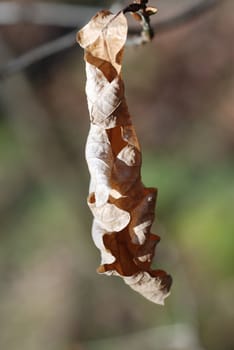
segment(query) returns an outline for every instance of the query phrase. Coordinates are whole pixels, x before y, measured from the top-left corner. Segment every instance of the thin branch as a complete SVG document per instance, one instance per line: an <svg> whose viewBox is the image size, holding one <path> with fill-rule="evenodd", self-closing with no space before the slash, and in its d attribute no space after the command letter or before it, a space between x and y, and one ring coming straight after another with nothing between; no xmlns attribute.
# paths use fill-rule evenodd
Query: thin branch
<svg viewBox="0 0 234 350"><path fill-rule="evenodd" d="M210 11L214 9L221 4L221 0L203 0L198 3L187 9L175 16L160 20L151 25L153 31L159 34L172 30L196 20ZM136 28L130 28L128 33L132 36L128 38L128 45L130 46L134 45L138 45L142 43L141 37L139 35L140 31Z"/></svg>
<svg viewBox="0 0 234 350"><path fill-rule="evenodd" d="M59 38L42 45L12 60L0 68L0 79L6 78L8 76L24 69L30 65L42 59L72 47L75 45L75 39L78 29ZM221 3L221 0L204 0L177 15L154 23L152 26L154 31L158 34L160 34L176 28L182 25L189 23L193 20L197 19L214 8ZM135 45L142 43L142 39L139 35L141 30L134 27L130 27L128 32L129 34L127 45ZM81 18L83 23L80 23L76 17L76 21L79 27L80 27L86 22L88 17L91 17L89 12L89 16ZM97 8L92 7L92 15L96 12ZM0 22L2 16L0 14ZM72 27L71 22L70 23L70 27ZM65 5L69 7L71 5Z"/></svg>
<svg viewBox="0 0 234 350"><path fill-rule="evenodd" d="M164 20L159 21L153 25L152 23L153 28L157 33L161 33L175 28L191 22L192 21L197 19L216 7L217 5L221 4L222 0L203 0L197 4L185 10L179 14L177 15ZM140 33L139 32L139 31L133 29L130 31L131 35Z"/></svg>
<svg viewBox="0 0 234 350"><path fill-rule="evenodd" d="M63 51L72 47L76 45L76 36L77 30L65 35L61 37L39 46L16 58L11 60L4 66L0 68L0 79L5 78L10 75L22 70L26 68L32 64L37 62L45 58Z"/></svg>
<svg viewBox="0 0 234 350"><path fill-rule="evenodd" d="M7 1L0 3L0 25L11 25L21 23L25 23L41 25L58 26L70 28L74 28L78 26L84 25L87 19L93 16L93 14L100 10L100 8L92 6L72 5L65 4L51 3L40 2L34 3L16 3Z"/></svg>

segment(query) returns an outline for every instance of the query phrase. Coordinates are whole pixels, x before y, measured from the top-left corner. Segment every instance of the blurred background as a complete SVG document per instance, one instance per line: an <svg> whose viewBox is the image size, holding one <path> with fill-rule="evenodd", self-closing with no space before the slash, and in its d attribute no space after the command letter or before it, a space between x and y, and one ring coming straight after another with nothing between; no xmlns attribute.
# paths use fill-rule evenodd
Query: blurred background
<svg viewBox="0 0 234 350"><path fill-rule="evenodd" d="M8 64L15 58L47 42L68 34L77 27L53 24L32 24L41 13L25 14L24 21L10 20L13 9L0 8L0 62L2 70L0 85L0 341L0 350L128 350L234 350L234 309L233 305L234 287L233 250L234 209L234 0L223 0L199 17L181 26L175 25L169 30L157 33L157 23L174 17L202 0L151 0L159 11L153 20L156 32L152 43L138 47L126 47L123 71L128 103L142 147L143 157L142 175L145 186L158 187L157 217L153 231L161 236L155 260L155 267L164 269L173 275L174 282L171 294L164 307L152 304L126 286L120 278L96 275L95 270L101 260L91 238L91 216L86 204L89 176L84 156L84 149L89 126L89 120L84 89L85 79L83 52L76 44L55 54L51 54L21 69L19 61L11 72ZM114 3L110 1L59 1L60 4L84 5L91 6L77 21L78 28L87 22L97 9L108 8ZM16 3L30 6L34 2L29 0ZM127 2L119 1L116 5L123 6ZM0 1L0 5L14 3Z"/></svg>

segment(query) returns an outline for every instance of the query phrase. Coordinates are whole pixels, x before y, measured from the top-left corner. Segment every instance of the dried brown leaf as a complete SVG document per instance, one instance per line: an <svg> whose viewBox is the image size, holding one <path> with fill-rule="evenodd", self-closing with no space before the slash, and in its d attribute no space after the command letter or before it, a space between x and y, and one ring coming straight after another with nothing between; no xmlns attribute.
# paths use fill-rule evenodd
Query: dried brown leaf
<svg viewBox="0 0 234 350"><path fill-rule="evenodd" d="M131 120L124 94L124 85L121 75L122 59L127 33L127 21L122 12L115 16L108 11L101 11L78 33L77 38L79 43L85 50L86 72L87 76L86 91L91 124L86 146L86 157L91 177L88 204L94 217L92 232L93 239L101 254L101 264L97 272L121 276L128 285L148 299L159 304L163 304L164 299L168 296L171 284L171 277L164 271L151 269L152 260L154 256L156 246L160 239L157 235L151 233L151 228L154 218L157 190L152 188L145 188L141 180L141 151L134 127Z"/></svg>

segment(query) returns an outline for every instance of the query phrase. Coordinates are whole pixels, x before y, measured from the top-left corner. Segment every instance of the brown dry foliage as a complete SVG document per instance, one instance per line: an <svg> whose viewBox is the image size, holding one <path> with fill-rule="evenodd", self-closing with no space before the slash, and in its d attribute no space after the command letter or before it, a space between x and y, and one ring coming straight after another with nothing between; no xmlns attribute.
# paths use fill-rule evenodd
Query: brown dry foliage
<svg viewBox="0 0 234 350"><path fill-rule="evenodd" d="M93 240L101 252L101 264L97 272L121 276L128 285L148 299L159 304L164 304L164 299L168 296L172 280L169 274L161 270L152 270L151 265L155 252L155 248L160 239L157 235L151 233L151 228L154 218L157 190L153 188L145 188L141 180L141 150L128 109L124 94L124 85L121 74L123 51L126 40L128 25L125 17L122 12L115 17L110 11L100 11L78 34L76 38L85 51L86 71L87 77L86 90L91 124L86 146L86 157L91 177L88 204L94 217L92 232Z"/></svg>

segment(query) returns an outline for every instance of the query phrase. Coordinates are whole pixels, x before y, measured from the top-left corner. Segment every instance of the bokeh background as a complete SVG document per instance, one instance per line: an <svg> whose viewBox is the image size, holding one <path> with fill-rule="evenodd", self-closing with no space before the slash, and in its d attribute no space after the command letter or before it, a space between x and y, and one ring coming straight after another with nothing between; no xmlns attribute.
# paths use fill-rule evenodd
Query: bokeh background
<svg viewBox="0 0 234 350"><path fill-rule="evenodd" d="M157 218L153 231L161 235L154 266L165 269L172 274L174 281L172 292L164 307L152 304L130 289L117 277L98 276L95 271L99 263L99 254L91 239L91 215L86 205L89 177L84 155L85 144L89 126L89 120L84 90L85 80L83 53L78 46L36 62L25 69L5 77L0 83L0 334L0 350L128 350L234 350L234 308L233 304L234 288L233 250L234 214L234 0L223 0L213 9L196 20L156 35L153 43L139 47L128 47L125 52L123 72L128 103L142 147L143 157L142 175L145 186L159 187ZM52 26L25 24L0 26L0 62L2 66L14 58L43 43L65 34L71 29ZM197 1L158 0L150 3L160 9L154 21L172 16ZM71 1L66 3L93 5L100 8L111 6L112 1Z"/></svg>

